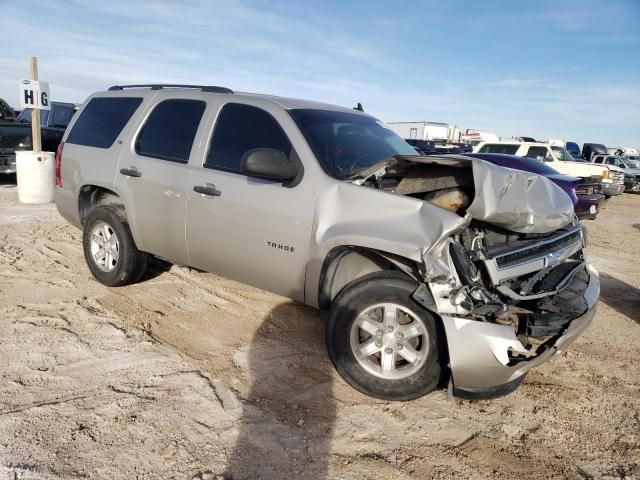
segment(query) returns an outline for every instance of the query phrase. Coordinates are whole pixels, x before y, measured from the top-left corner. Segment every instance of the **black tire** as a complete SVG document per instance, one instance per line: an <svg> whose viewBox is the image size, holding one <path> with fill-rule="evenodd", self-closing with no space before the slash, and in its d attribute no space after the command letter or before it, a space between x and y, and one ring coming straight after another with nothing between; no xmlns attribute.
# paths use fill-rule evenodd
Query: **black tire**
<svg viewBox="0 0 640 480"><path fill-rule="evenodd" d="M415 281L400 272L385 271L369 274L347 285L334 300L330 310L326 333L327 349L333 365L346 382L364 394L384 400L412 400L425 395L437 388L442 379L443 369L441 363L446 358L445 336L436 318L410 297L417 287ZM379 303L393 303L410 309L424 325L428 334L429 347L426 361L419 370L409 376L399 379L389 379L381 378L367 371L357 360L350 344L350 334L352 325L359 314L368 308Z"/></svg>
<svg viewBox="0 0 640 480"><path fill-rule="evenodd" d="M133 239L123 207L114 205L96 206L88 215L83 227L83 247L85 259L89 269L96 280L106 286L115 287L136 283L144 274L147 266L149 254L138 250ZM103 222L110 226L118 239L119 247L119 256L115 267L110 271L105 271L100 268L94 259L91 252L91 233L94 227L99 222Z"/></svg>

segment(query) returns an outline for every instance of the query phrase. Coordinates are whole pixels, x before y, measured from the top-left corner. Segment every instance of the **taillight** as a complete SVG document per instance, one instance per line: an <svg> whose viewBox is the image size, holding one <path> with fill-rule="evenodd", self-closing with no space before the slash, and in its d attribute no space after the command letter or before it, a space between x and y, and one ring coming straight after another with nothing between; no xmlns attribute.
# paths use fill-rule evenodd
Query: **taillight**
<svg viewBox="0 0 640 480"><path fill-rule="evenodd" d="M61 167L61 163L64 145L64 142L60 142L57 148L55 156L55 171L56 187L62 187Z"/></svg>

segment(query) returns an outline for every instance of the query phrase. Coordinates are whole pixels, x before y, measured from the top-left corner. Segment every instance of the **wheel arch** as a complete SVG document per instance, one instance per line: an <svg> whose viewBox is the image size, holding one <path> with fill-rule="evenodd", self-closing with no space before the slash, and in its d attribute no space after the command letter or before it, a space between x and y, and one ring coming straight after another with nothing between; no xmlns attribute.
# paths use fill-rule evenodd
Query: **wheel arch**
<svg viewBox="0 0 640 480"><path fill-rule="evenodd" d="M82 225L83 225L90 211L97 206L109 204L118 205L122 206L126 213L126 208L124 200L117 192L110 188L94 184L84 184L78 191L78 217Z"/></svg>
<svg viewBox="0 0 640 480"><path fill-rule="evenodd" d="M418 286L418 264L413 260L383 251L355 245L341 245L330 250L324 259L320 273L317 297L318 305L320 309L326 310L330 307L331 303L341 291L345 287L354 281L364 276L375 272L388 271L398 271L415 280Z"/></svg>

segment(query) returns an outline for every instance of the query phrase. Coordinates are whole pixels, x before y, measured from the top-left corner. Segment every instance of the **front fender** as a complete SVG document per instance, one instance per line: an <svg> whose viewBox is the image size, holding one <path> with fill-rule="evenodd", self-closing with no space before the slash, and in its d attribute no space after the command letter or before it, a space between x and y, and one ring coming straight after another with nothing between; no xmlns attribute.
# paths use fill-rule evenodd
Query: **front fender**
<svg viewBox="0 0 640 480"><path fill-rule="evenodd" d="M353 246L377 250L402 257L422 264L424 253L437 243L441 238L465 223L465 219L449 211L424 201L410 197L402 196L348 183L335 183L324 189L319 189L322 193L317 205L317 219L312 238L305 288L306 303L317 307L319 283L324 261L331 250L340 246Z"/></svg>

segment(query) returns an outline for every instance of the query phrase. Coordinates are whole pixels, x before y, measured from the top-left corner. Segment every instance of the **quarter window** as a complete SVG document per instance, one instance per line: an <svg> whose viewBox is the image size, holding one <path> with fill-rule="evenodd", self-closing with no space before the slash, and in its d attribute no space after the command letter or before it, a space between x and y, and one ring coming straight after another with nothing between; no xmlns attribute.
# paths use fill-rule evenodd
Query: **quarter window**
<svg viewBox="0 0 640 480"><path fill-rule="evenodd" d="M140 97L98 97L92 99L83 110L68 136L67 143L100 148L110 148L142 101Z"/></svg>
<svg viewBox="0 0 640 480"><path fill-rule="evenodd" d="M201 118L206 107L206 103L200 100L180 99L171 99L163 101L156 106L149 116L138 137L136 144L136 152L140 155L147 156L180 163L187 163Z"/></svg>
<svg viewBox="0 0 640 480"><path fill-rule="evenodd" d="M480 149L479 153L493 153L514 155L519 149L519 145L490 144L486 144Z"/></svg>
<svg viewBox="0 0 640 480"><path fill-rule="evenodd" d="M244 154L249 150L256 148L269 148L279 150L289 156L292 148L290 141L276 120L267 112L254 106L232 103L227 103L222 109L218 117L205 164L205 167L236 173L243 173L241 169L241 161Z"/></svg>

